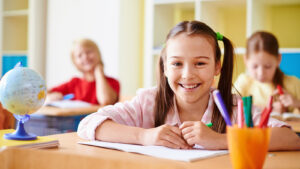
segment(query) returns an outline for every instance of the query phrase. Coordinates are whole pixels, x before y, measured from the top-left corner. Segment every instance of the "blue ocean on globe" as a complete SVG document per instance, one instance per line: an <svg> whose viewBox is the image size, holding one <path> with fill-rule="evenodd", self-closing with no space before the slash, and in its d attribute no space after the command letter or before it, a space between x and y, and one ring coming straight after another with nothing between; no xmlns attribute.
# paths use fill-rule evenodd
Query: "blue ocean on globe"
<svg viewBox="0 0 300 169"><path fill-rule="evenodd" d="M15 68L7 72L0 81L0 101L3 107L12 113L16 115L21 115L30 114L34 112L40 108L43 104L45 100L46 94L46 87L45 82L41 76L38 73L31 69L23 67L15 67Z"/></svg>

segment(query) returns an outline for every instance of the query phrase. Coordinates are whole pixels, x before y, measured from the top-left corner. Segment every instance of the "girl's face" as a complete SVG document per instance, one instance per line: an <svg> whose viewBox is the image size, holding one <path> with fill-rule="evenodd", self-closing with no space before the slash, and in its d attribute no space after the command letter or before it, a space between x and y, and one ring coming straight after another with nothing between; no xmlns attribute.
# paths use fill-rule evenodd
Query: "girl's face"
<svg viewBox="0 0 300 169"><path fill-rule="evenodd" d="M214 80L214 76L219 74L220 70L220 64L216 64L215 59L215 54L212 40L204 36L197 35L193 36L188 36L184 33L182 33L168 40L167 45L166 51L165 72L168 82L176 97L177 101L188 103L194 103L198 101L209 96L209 92Z"/></svg>
<svg viewBox="0 0 300 169"><path fill-rule="evenodd" d="M85 72L89 72L93 71L97 64L100 63L100 58L97 52L97 51L90 47L84 47L79 44L76 44L75 48L74 46L73 56L73 60L76 66L80 71Z"/></svg>
<svg viewBox="0 0 300 169"><path fill-rule="evenodd" d="M281 56L277 57L273 55L263 51L258 52L250 53L248 57L245 57L246 65L250 76L255 79L261 82L266 83L271 83L273 80L274 75L276 70L279 65L281 60Z"/></svg>

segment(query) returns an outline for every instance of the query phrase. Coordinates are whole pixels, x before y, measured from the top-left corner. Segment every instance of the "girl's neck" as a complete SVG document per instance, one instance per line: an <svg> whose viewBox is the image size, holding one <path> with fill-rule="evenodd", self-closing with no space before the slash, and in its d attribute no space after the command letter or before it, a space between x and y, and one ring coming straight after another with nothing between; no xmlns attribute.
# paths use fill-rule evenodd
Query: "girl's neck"
<svg viewBox="0 0 300 169"><path fill-rule="evenodd" d="M179 115L182 122L187 121L201 121L203 115L207 108L209 100L209 94L208 94L204 96L197 101L192 103L188 103L183 101L177 101L177 106Z"/></svg>
<svg viewBox="0 0 300 169"><path fill-rule="evenodd" d="M84 72L83 75L83 79L85 79L87 81L94 81L95 79L94 73L90 72Z"/></svg>

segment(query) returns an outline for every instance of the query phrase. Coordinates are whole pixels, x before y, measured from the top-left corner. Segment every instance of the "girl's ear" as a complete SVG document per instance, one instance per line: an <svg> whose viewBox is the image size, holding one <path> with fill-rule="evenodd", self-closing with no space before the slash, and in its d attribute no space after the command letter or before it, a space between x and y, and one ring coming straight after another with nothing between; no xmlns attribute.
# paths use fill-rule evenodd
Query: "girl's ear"
<svg viewBox="0 0 300 169"><path fill-rule="evenodd" d="M167 75L167 69L165 63L163 67L164 71L163 69L164 75L167 79L168 76Z"/></svg>
<svg viewBox="0 0 300 169"><path fill-rule="evenodd" d="M215 72L215 74L213 75L218 76L220 74L221 70L221 62L220 61L216 63Z"/></svg>

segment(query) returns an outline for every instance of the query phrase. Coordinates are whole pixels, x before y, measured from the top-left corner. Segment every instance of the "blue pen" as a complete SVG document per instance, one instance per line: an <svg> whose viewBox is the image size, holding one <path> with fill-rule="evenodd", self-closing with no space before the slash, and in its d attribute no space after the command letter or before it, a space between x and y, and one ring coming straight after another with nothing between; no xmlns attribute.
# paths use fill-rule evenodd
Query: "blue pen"
<svg viewBox="0 0 300 169"><path fill-rule="evenodd" d="M213 96L215 97L213 97L216 104L221 113L221 114L223 117L225 121L228 126L232 126L232 124L227 110L223 100L219 91L220 90L216 90L214 91L213 92Z"/></svg>
<svg viewBox="0 0 300 169"><path fill-rule="evenodd" d="M74 94L72 93L68 94L67 94L63 96L63 100L70 100L74 98Z"/></svg>

